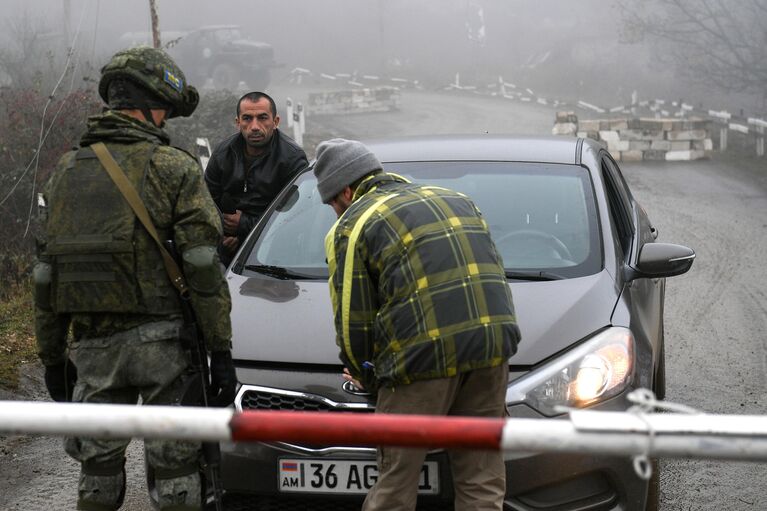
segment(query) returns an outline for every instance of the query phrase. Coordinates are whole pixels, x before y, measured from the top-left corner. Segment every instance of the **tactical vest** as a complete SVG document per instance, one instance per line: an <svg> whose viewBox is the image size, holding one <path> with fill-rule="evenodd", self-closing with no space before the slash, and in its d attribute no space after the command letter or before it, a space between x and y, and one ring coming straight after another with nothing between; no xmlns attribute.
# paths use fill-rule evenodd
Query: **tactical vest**
<svg viewBox="0 0 767 511"><path fill-rule="evenodd" d="M51 304L57 313L84 313L99 312L167 315L181 310L178 296L167 275L157 247L97 158L90 147L78 149L72 164L62 171L49 193L49 208L47 226L47 252L52 262ZM109 144L109 150L139 194L144 199L143 188L155 147L150 141L130 144ZM161 239L168 239L171 226L155 225Z"/></svg>

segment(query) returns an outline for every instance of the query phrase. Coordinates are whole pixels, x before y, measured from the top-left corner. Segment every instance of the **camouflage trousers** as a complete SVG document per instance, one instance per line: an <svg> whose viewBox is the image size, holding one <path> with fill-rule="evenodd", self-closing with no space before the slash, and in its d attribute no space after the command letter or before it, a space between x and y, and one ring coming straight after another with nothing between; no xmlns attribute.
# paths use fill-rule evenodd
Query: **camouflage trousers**
<svg viewBox="0 0 767 511"><path fill-rule="evenodd" d="M137 404L140 396L143 405L174 405L180 397L189 368L189 356L179 340L180 321L159 321L150 323L106 337L85 339L76 342L70 347L78 372L78 379L72 401L86 403ZM78 510L116 510L121 506L125 488L125 451L131 439L66 438L65 445L67 453L82 464L78 490ZM153 471L161 510L197 510L201 508L201 487L199 471L200 444L195 442L168 440L145 440L145 454L148 467Z"/></svg>

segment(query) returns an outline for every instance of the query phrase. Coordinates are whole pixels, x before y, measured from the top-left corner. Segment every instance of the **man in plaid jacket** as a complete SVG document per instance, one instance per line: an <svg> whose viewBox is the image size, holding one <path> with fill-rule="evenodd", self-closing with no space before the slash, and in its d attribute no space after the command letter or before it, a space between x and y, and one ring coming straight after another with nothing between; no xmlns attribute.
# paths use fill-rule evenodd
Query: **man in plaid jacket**
<svg viewBox="0 0 767 511"><path fill-rule="evenodd" d="M384 172L376 156L360 142L334 138L319 145L314 169L321 199L334 208L339 218L325 239L330 274L329 281L339 348L347 379L377 393L377 413L393 413L503 417L509 358L515 353L520 336L503 264L479 210L467 196L444 188L411 183L402 177ZM506 488L502 452L456 450L448 453L455 484L455 510L501 510ZM426 449L378 447L379 479L365 500L363 510L415 510L420 469L426 455Z"/></svg>

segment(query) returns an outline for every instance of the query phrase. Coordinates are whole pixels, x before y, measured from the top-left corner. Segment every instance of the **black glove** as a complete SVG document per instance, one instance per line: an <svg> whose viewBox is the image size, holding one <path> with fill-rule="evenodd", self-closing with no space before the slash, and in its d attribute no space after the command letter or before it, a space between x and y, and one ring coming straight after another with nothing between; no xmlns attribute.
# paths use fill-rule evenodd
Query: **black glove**
<svg viewBox="0 0 767 511"><path fill-rule="evenodd" d="M59 402L68 402L72 400L73 391L77 378L77 369L70 359L65 362L50 366L45 367L45 383L52 400Z"/></svg>
<svg viewBox="0 0 767 511"><path fill-rule="evenodd" d="M235 397L237 381L230 350L224 351L212 351L211 356L210 367L211 383L208 395L208 402L209 406L220 407L225 407L232 403Z"/></svg>

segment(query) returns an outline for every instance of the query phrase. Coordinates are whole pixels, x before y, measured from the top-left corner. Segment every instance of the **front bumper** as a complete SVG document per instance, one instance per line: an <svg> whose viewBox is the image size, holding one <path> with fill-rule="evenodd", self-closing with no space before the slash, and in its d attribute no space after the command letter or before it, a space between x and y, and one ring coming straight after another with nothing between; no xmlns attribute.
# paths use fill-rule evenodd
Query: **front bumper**
<svg viewBox="0 0 767 511"><path fill-rule="evenodd" d="M506 457L507 489L506 510L529 511L600 511L604 510L627 511L643 511L646 505L649 483L636 476L631 458L550 453L509 453ZM222 443L221 476L231 509L283 509L288 510L359 509L364 496L355 495L312 495L283 493L279 491L279 458L298 458L302 457L375 461L375 448L304 446L280 442L258 443ZM315 410L373 411L364 398L347 396L354 402L339 402L344 396L333 391L332 398L291 390L246 386L240 390L236 403L239 409L246 402L246 408L286 407ZM419 496L418 510L452 510L453 488L447 453L435 450L426 459L438 462L441 486L439 496ZM623 406L623 397L617 397L597 408L614 409ZM248 397L249 389L260 389L259 398Z"/></svg>
<svg viewBox="0 0 767 511"><path fill-rule="evenodd" d="M506 461L507 484L506 509L521 511L560 510L645 510L648 482L640 479L635 473L630 458L590 457L580 455L536 454L521 458L510 459ZM357 496L284 494L278 491L278 464L281 457L304 457L307 452L282 443L254 443L250 444L222 444L221 476L226 493L232 498L236 495L252 500L257 510L256 502L295 502L293 506L278 508L288 509L321 509L334 503L342 507L346 504L357 510L364 497ZM444 452L434 452L426 459L438 461L440 469L441 493L437 496L419 496L419 509L452 509L453 488L447 456ZM375 460L375 452L371 449L330 449L323 455L313 452L311 458L321 457L368 460Z"/></svg>

